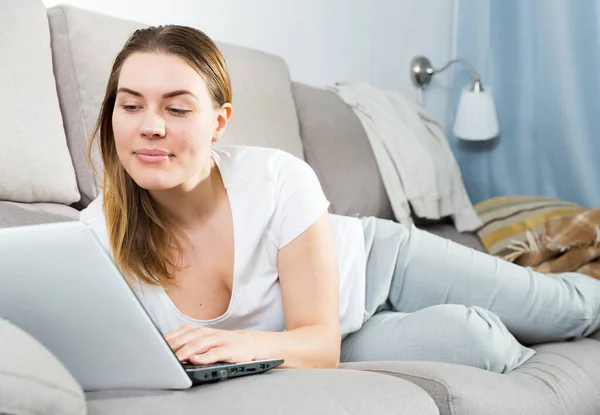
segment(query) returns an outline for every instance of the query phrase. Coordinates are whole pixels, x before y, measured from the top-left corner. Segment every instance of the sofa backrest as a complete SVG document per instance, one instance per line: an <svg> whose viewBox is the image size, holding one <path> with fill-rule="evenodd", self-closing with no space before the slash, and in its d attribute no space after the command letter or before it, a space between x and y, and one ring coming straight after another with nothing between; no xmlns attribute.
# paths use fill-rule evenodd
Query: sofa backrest
<svg viewBox="0 0 600 415"><path fill-rule="evenodd" d="M100 189L101 178L93 176L85 158L85 150L102 101L113 60L129 36L137 29L146 25L64 5L60 5L47 10L52 37L52 50L57 87L67 138L77 175L78 184L82 197L80 207L84 207L97 196ZM303 158L303 151L287 65L281 58L270 54L242 47L221 43L217 43L226 59L232 82L234 112L229 126L219 144L237 144L276 147ZM97 156L94 161L96 166L102 166Z"/></svg>

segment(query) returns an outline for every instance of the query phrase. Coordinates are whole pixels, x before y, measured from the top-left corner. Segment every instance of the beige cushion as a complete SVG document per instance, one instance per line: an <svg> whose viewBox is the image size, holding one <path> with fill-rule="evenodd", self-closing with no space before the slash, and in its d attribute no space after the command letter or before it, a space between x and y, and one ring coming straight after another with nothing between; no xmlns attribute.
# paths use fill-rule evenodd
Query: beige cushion
<svg viewBox="0 0 600 415"><path fill-rule="evenodd" d="M517 369L507 374L499 374L466 366L426 362L377 362L343 363L343 368L366 370L398 377L408 380L425 390L435 401L442 415L521 414L563 415L568 414L600 414L600 342L588 338L578 341L547 344L533 347L538 353Z"/></svg>
<svg viewBox="0 0 600 415"><path fill-rule="evenodd" d="M43 3L35 0L2 2L0 17L0 109L0 124L2 128L0 135L0 199L21 202L51 202L68 204L78 201L80 197L77 189L74 170L65 137L52 69L49 28Z"/></svg>
<svg viewBox="0 0 600 415"><path fill-rule="evenodd" d="M73 415L86 413L86 404L82 388L62 364L41 344L28 334L5 320L0 319L0 414L12 415L31 414L50 414Z"/></svg>
<svg viewBox="0 0 600 415"><path fill-rule="evenodd" d="M438 411L432 399L422 390L411 383L397 378L372 373L347 370L317 369L308 370L294 369L290 370L278 369L263 374L199 386L185 391L112 391L87 393L89 415L109 415L176 414L180 415L219 414L265 415L269 414L302 415L345 415L354 414L437 415Z"/></svg>
<svg viewBox="0 0 600 415"><path fill-rule="evenodd" d="M82 207L86 205L98 195L100 183L93 180L85 160L86 141L96 120L104 94L113 59L134 30L146 25L103 15L69 6L60 5L47 10L52 34L52 45L59 96L64 117L69 145L74 159L79 187L82 194ZM282 149L303 158L302 147L287 67L282 59L268 54L236 46L218 43L227 61L232 80L234 113L229 127L220 144L241 144L274 147Z"/></svg>
<svg viewBox="0 0 600 415"><path fill-rule="evenodd" d="M0 201L0 228L56 222L74 220L78 220L79 216L79 211L71 207L65 205L52 203L24 203Z"/></svg>

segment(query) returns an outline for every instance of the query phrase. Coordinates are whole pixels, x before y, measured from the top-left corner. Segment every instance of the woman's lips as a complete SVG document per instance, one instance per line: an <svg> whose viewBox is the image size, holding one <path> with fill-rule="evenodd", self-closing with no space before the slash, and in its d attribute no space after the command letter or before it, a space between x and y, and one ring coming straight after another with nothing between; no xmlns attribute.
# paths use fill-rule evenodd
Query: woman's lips
<svg viewBox="0 0 600 415"><path fill-rule="evenodd" d="M138 159L144 163L154 164L163 162L168 160L173 155L166 152L159 150L145 149L134 152Z"/></svg>
<svg viewBox="0 0 600 415"><path fill-rule="evenodd" d="M156 163L160 163L164 161L166 161L171 157L168 155L163 155L157 156L144 154L136 153L137 158L141 161L145 163L155 164Z"/></svg>

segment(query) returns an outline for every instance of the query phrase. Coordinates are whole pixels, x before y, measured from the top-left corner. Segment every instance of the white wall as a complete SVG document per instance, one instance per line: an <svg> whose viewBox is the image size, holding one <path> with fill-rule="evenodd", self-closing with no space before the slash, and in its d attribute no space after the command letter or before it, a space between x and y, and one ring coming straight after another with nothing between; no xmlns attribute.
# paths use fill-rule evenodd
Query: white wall
<svg viewBox="0 0 600 415"><path fill-rule="evenodd" d="M454 8L456 0L148 0L44 0L45 5L68 4L150 24L184 24L199 28L216 40L252 47L279 55L287 61L293 80L317 86L322 86L336 81L357 80L368 82L378 87L400 91L415 99L421 98L418 92L411 84L408 67L413 56L425 53L438 68L452 57ZM427 109L446 127L449 115L447 111L449 100L447 89L448 73L439 75L423 97Z"/></svg>

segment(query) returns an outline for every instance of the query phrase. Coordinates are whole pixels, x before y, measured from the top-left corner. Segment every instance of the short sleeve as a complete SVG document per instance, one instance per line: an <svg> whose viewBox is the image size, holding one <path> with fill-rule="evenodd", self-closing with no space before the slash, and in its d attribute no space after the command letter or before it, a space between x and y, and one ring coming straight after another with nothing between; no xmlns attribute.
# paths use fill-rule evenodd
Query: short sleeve
<svg viewBox="0 0 600 415"><path fill-rule="evenodd" d="M276 194L277 200L272 225L272 229L278 249L280 249L299 236L314 223L322 214L328 210L330 203L323 191L320 183L312 167L302 160L290 154L285 153L280 160L279 172L277 177Z"/></svg>

